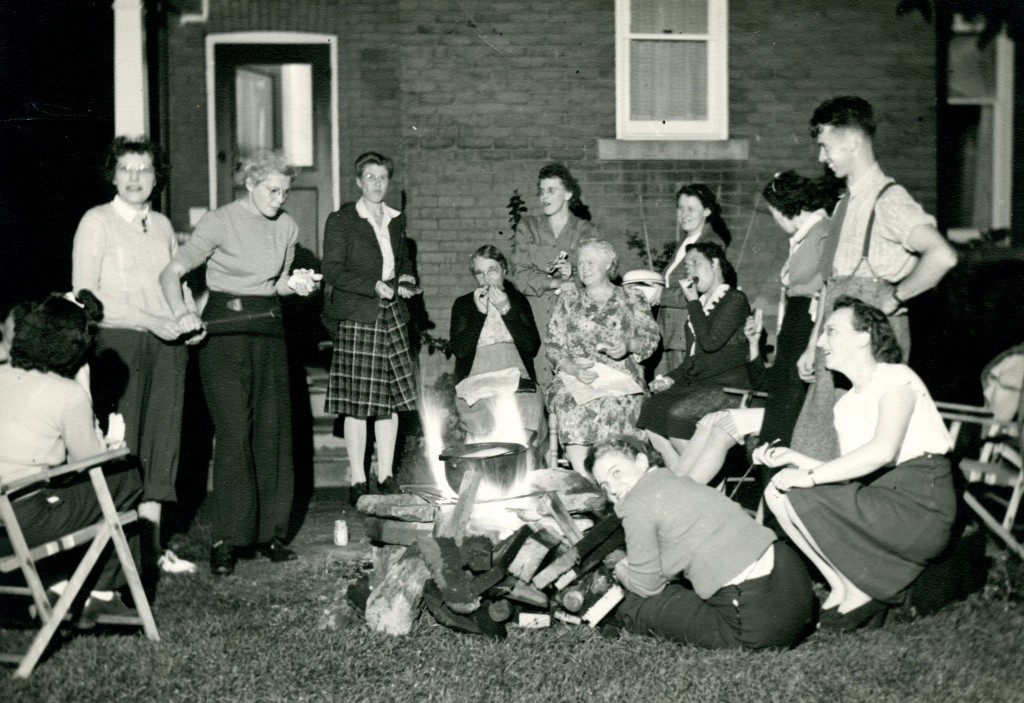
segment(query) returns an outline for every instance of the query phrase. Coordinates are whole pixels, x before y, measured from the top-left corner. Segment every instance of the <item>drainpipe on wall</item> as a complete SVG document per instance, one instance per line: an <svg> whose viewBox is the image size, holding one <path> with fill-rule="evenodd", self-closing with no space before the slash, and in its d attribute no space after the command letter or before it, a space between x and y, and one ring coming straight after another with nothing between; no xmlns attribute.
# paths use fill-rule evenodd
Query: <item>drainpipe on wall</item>
<svg viewBox="0 0 1024 703"><path fill-rule="evenodd" d="M114 135L140 136L149 135L149 102L146 59L144 8L143 0L114 0L112 7L114 12Z"/></svg>

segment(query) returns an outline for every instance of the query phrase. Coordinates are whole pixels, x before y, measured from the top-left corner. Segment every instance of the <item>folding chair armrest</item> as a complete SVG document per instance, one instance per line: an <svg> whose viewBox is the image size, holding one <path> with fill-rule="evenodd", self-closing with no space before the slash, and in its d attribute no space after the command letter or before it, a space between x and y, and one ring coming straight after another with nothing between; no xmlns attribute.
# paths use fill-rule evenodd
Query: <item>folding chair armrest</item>
<svg viewBox="0 0 1024 703"><path fill-rule="evenodd" d="M728 394L741 396L741 407L745 408L753 398L758 398L763 399L768 397L767 392L750 389L745 389L730 387L723 387L722 391Z"/></svg>
<svg viewBox="0 0 1024 703"><path fill-rule="evenodd" d="M126 456L130 453L127 447L105 452L83 460L54 467L42 467L36 472L9 482L0 482L0 493L10 493L34 484L45 482L57 477L71 473L78 473L109 462L115 459Z"/></svg>

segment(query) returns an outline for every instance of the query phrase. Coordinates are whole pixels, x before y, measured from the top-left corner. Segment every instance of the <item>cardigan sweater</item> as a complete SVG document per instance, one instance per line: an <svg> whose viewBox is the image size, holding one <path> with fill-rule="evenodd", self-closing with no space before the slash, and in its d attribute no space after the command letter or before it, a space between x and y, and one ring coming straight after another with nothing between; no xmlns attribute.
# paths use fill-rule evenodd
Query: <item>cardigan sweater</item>
<svg viewBox="0 0 1024 703"><path fill-rule="evenodd" d="M380 279L383 263L383 256L372 226L356 212L356 202L349 202L328 217L324 230L322 270L325 288L324 318L335 323L345 320L371 325L376 319L380 300L374 287ZM405 215L401 214L389 221L388 230L395 261L395 278L385 283L394 287L402 275L415 276L413 261L409 258L405 233ZM404 322L410 318L404 299L396 294L399 318Z"/></svg>
<svg viewBox="0 0 1024 703"><path fill-rule="evenodd" d="M457 298L451 309L450 343L455 358L455 383L460 382L470 374L476 354L479 338L487 316L476 308L472 292ZM507 278L504 283L505 291L509 298L510 310L502 318L515 344L529 377L536 380L533 360L539 350L541 341L529 303L525 295L517 290Z"/></svg>

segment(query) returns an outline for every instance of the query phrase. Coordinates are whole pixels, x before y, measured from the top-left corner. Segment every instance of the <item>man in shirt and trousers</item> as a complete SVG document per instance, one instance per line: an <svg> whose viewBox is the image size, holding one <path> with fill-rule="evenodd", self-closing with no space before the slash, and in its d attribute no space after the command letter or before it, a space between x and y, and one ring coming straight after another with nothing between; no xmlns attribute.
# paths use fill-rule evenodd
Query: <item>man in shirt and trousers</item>
<svg viewBox="0 0 1024 703"><path fill-rule="evenodd" d="M935 217L927 214L905 189L883 173L874 155L873 140L876 127L871 105L860 97L842 96L825 101L815 111L811 119L812 133L819 146L819 161L826 164L837 177L846 179L846 192L835 208L821 264L826 285L819 302L814 332L798 364L802 379L811 383L791 443L796 450L824 461L838 457L838 442L832 420L832 409L839 394L830 371L824 367L824 354L816 347L821 325L839 294L853 295L879 308L889 317L906 362L910 349L910 333L905 302L935 287L957 261L956 253L936 227Z"/></svg>

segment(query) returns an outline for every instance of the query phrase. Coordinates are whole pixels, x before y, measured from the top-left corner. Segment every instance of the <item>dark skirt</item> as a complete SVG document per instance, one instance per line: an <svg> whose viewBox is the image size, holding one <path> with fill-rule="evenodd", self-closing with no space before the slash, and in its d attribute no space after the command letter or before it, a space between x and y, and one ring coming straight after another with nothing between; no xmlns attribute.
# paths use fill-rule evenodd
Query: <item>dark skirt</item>
<svg viewBox="0 0 1024 703"><path fill-rule="evenodd" d="M376 320L371 325L348 320L339 322L336 332L325 407L326 412L358 418L386 417L397 411L408 411L417 409L416 369L409 347L406 326L398 316L398 300L386 301L381 300Z"/></svg>
<svg viewBox="0 0 1024 703"><path fill-rule="evenodd" d="M738 408L741 400L740 396L723 392L721 385L696 382L684 385L678 382L666 390L653 394L645 400L636 424L638 428L652 431L665 437L688 439L692 436L696 429L697 422L706 414L722 410Z"/></svg>
<svg viewBox="0 0 1024 703"><path fill-rule="evenodd" d="M797 363L805 349L813 329L809 309L812 299L808 297L796 296L787 299L786 310L776 343L776 352L772 367L767 371L766 388L768 395L765 405L765 415L759 435L762 442L777 440L781 446L790 446L793 430L802 407L807 386L798 374Z"/></svg>
<svg viewBox="0 0 1024 703"><path fill-rule="evenodd" d="M888 603L898 603L902 593L917 577L929 561L942 553L948 543L951 528L956 516L956 500L949 460L944 456L924 455L848 484L831 484L791 490L788 495L791 504L810 535L830 562L859 588L876 600Z"/></svg>

